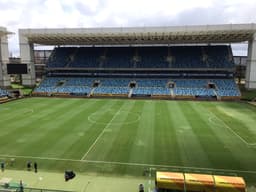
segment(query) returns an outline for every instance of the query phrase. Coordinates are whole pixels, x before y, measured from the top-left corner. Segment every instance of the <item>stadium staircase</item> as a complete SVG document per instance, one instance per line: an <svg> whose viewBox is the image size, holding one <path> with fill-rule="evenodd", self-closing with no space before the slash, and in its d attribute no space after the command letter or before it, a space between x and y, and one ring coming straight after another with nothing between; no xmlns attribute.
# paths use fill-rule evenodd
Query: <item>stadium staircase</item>
<svg viewBox="0 0 256 192"><path fill-rule="evenodd" d="M216 95L217 100L221 100L221 96L218 95L216 91L217 90L213 90L215 97Z"/></svg>
<svg viewBox="0 0 256 192"><path fill-rule="evenodd" d="M88 94L88 97L92 96L94 92L95 88L92 88L90 94Z"/></svg>
<svg viewBox="0 0 256 192"><path fill-rule="evenodd" d="M128 95L128 98L131 98L133 93L133 88L131 88Z"/></svg>
<svg viewBox="0 0 256 192"><path fill-rule="evenodd" d="M172 99L176 98L175 97L175 94L172 87L171 89L170 87L170 94Z"/></svg>

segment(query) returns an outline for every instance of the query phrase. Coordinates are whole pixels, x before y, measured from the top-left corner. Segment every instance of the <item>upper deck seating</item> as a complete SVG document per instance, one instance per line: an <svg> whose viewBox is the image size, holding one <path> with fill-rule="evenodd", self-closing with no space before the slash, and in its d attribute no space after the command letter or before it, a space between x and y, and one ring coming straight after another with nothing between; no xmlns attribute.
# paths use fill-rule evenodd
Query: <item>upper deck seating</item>
<svg viewBox="0 0 256 192"><path fill-rule="evenodd" d="M132 60L134 53L134 49L125 47L115 47L111 48L106 48L105 53L105 60L103 63L102 67L105 68L132 68L133 66L133 60Z"/></svg>
<svg viewBox="0 0 256 192"><path fill-rule="evenodd" d="M72 55L74 52L76 48L72 47L57 47L59 48L55 48L49 58L47 64L48 67L53 68L62 68L67 66L72 60Z"/></svg>
<svg viewBox="0 0 256 192"><path fill-rule="evenodd" d="M230 46L181 46L165 47L161 47L59 47L55 48L50 57L47 66L51 68L61 67L63 68L67 67L72 68L145 68L213 68L231 68L235 66L230 51Z"/></svg>

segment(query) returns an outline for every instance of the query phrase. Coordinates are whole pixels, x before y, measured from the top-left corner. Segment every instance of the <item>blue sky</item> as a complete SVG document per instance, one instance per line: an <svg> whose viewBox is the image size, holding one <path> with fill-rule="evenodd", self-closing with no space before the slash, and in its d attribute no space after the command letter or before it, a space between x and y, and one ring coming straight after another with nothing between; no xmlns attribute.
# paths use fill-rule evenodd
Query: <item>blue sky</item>
<svg viewBox="0 0 256 192"><path fill-rule="evenodd" d="M70 0L0 0L0 26L7 27L8 30L17 33L9 37L9 48L11 53L16 56L19 56L18 39L18 28L42 28L75 27L113 27L146 26L162 26L185 25L225 24L234 23L256 23L256 0L156 0ZM245 55L246 45L236 45L234 49L238 53Z"/></svg>

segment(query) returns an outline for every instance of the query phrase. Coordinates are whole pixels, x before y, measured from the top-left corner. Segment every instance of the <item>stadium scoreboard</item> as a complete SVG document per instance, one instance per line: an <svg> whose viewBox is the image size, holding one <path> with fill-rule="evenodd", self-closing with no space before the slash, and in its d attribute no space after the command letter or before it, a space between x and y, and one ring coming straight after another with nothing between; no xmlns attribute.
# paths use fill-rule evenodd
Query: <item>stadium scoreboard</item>
<svg viewBox="0 0 256 192"><path fill-rule="evenodd" d="M26 74L28 73L27 64L16 64L11 63L7 64L7 73L10 74Z"/></svg>

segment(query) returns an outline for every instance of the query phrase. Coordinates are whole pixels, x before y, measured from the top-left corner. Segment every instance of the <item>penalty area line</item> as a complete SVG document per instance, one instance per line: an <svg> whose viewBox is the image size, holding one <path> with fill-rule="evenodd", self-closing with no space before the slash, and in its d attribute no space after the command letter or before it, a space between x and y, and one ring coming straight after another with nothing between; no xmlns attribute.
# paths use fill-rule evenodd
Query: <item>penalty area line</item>
<svg viewBox="0 0 256 192"><path fill-rule="evenodd" d="M132 166L145 167L149 167L151 170L159 168L167 168L186 169L196 170L209 171L227 172L232 173L241 173L256 174L256 171L241 170L229 169L223 169L205 168L201 167L181 166L163 165L155 164L151 164L135 163L123 162L111 161L107 161L87 160L72 159L62 158L46 157L28 156L10 155L0 154L0 158L4 158L2 157L9 158L14 158L33 159L45 160L60 161L66 161L75 162L88 163L101 164L120 165Z"/></svg>
<svg viewBox="0 0 256 192"><path fill-rule="evenodd" d="M239 141L241 141L248 146L256 146L256 143L249 143L236 132L228 125L221 119L214 114L213 112L209 111L212 115L214 117L209 117L208 120L209 122L218 126L221 126L221 124L214 122L215 121L211 119L215 118L216 119L223 124L226 129L227 129L234 135L238 138L241 140Z"/></svg>

